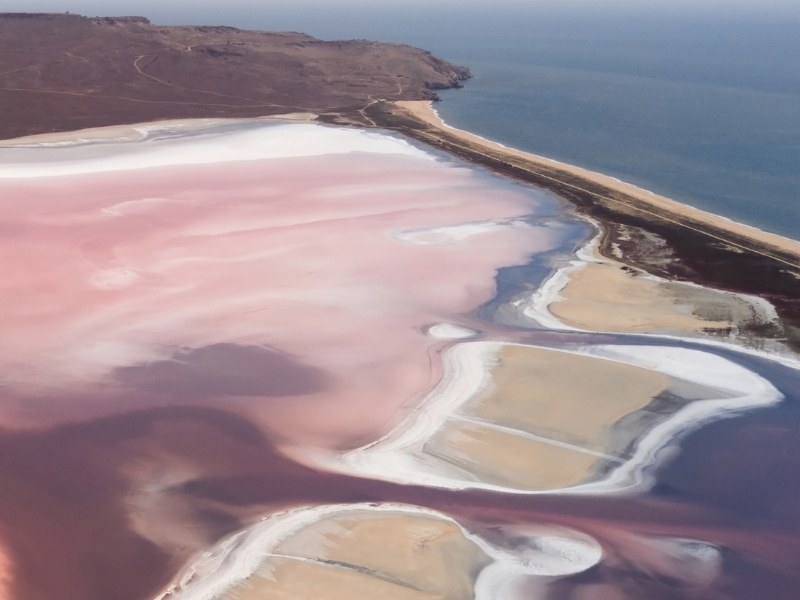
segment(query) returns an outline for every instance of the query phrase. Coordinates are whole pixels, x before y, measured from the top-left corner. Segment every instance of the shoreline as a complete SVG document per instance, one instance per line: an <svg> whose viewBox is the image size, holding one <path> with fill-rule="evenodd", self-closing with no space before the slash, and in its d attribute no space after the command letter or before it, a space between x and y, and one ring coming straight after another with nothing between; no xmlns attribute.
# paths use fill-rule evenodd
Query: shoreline
<svg viewBox="0 0 800 600"><path fill-rule="evenodd" d="M716 228L728 230L732 233L795 255L800 261L800 241L784 237L732 219L696 208L623 181L617 178L580 167L517 149L449 125L442 119L430 101L398 101L393 103L434 128L448 132L464 141L547 167L557 169L587 181L630 196L641 202L658 209L665 210Z"/></svg>
<svg viewBox="0 0 800 600"><path fill-rule="evenodd" d="M800 242L751 227L656 195L613 178L513 149L451 127L440 119L428 101L397 102L377 101L359 113L321 115L320 121L340 125L380 127L400 134L442 152L522 183L549 190L581 216L598 226L600 234L596 250L602 257L665 280L695 284L718 291L759 297L773 305L779 318L774 324L754 325L753 334L764 339L782 343L796 353L800 353Z"/></svg>

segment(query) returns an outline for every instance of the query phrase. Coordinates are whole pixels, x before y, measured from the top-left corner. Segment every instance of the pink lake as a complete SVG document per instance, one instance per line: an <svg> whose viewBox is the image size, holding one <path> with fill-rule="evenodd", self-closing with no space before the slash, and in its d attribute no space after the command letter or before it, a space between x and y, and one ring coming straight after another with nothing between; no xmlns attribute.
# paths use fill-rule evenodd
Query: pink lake
<svg viewBox="0 0 800 600"><path fill-rule="evenodd" d="M495 294L495 273L501 267L526 263L531 255L558 246L558 231L521 222L545 201L539 192L518 187L417 148L394 136L312 125L255 124L236 130L205 130L194 136L108 144L25 149L0 175L0 285L2 289L0 372L11 401L0 406L0 418L7 426L36 428L59 421L81 420L138 408L179 403L222 406L246 416L270 435L295 443L337 448L371 439L390 428L421 398L438 377L432 354L443 342L424 335L425 326L438 322L460 322ZM266 369L252 385L225 387L231 371L238 376Z"/></svg>

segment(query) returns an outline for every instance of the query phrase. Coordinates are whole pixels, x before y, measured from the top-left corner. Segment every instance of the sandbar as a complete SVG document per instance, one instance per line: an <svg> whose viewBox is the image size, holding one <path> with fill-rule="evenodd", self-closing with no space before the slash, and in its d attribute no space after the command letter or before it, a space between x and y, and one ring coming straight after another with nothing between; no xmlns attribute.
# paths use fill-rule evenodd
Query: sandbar
<svg viewBox="0 0 800 600"><path fill-rule="evenodd" d="M539 526L496 528L491 540L469 531L450 517L436 511L408 505L382 503L301 507L274 514L222 541L196 559L157 600L226 600L346 598L435 599L493 600L499 590L519 577L543 576L546 584L556 577L578 573L598 563L602 557L602 547L590 537L568 529Z"/></svg>
<svg viewBox="0 0 800 600"><path fill-rule="evenodd" d="M769 323L776 319L775 311L764 301L758 302L745 296L687 284L659 279L631 269L623 270L620 265L605 263L587 263L584 267L570 273L569 282L559 293L559 298L549 305L549 311L567 325L585 330L619 332L677 333L681 334L702 333L727 337L746 330L750 326Z"/></svg>
<svg viewBox="0 0 800 600"><path fill-rule="evenodd" d="M426 444L424 451L479 476L481 481L520 489L541 490L564 489L591 479L598 465L608 461L617 462L617 457L609 454L611 428L623 417L650 404L669 384L669 378L660 373L621 363L533 347L506 345L498 352L491 383L477 399L461 407L458 411L467 420L453 419Z"/></svg>
<svg viewBox="0 0 800 600"><path fill-rule="evenodd" d="M773 248L800 257L800 242L761 230L690 206L651 192L609 176L541 156L511 148L459 129L454 128L444 123L434 109L430 101L399 101L395 104L430 126L454 136L461 140L482 148L558 170L603 186L610 190L616 191L636 199L644 204L690 219L696 222L724 230Z"/></svg>
<svg viewBox="0 0 800 600"><path fill-rule="evenodd" d="M622 417L647 405L669 385L669 378L663 374L643 368L612 361L599 360L581 355L525 346L507 345L499 353L497 366L492 372L492 386L477 401L473 410L476 416L494 423L557 439L601 452L605 450L607 430Z"/></svg>
<svg viewBox="0 0 800 600"><path fill-rule="evenodd" d="M444 371L442 380L421 405L390 433L377 441L351 451L336 453L305 448L289 449L292 458L328 470L384 480L452 489L478 489L517 493L616 493L629 490L646 490L652 482L651 468L658 463L660 451L700 425L758 406L777 403L783 396L766 380L749 370L709 352L674 347L591 345L568 351L491 341L460 342L443 353ZM510 347L524 358L503 375L503 352ZM514 456L514 452L540 455L539 461ZM511 394L493 379L498 369ZM570 455L569 469L559 470L567 451ZM655 400L668 403L651 411L648 406ZM629 421L618 431L614 430L625 418ZM486 402L485 398L498 398L498 403ZM644 410L648 414L630 420Z"/></svg>
<svg viewBox="0 0 800 600"><path fill-rule="evenodd" d="M600 255L597 247L601 233L578 251L575 260L557 270L528 298L515 300L512 304L526 316L546 328L621 333L644 333L685 337L699 337L776 351L787 350L778 336L765 334L782 331L780 319L773 305L766 299L742 293L720 290L687 282L665 279Z"/></svg>
<svg viewBox="0 0 800 600"><path fill-rule="evenodd" d="M453 522L426 515L406 512L374 512L355 509L311 524L277 545L261 567L249 578L223 597L239 600L342 598L432 599L457 598L474 598L473 584L478 572L492 560Z"/></svg>

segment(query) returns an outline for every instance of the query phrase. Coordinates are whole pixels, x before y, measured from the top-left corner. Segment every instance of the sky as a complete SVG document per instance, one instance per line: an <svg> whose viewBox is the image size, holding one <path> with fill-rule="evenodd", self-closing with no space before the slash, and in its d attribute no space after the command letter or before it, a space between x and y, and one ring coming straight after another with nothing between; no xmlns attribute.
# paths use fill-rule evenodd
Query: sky
<svg viewBox="0 0 800 600"><path fill-rule="evenodd" d="M68 12L92 16L112 16L135 15L148 17L155 25L226 25L244 29L301 31L323 39L346 39L359 38L408 43L435 51L443 49L435 41L443 26L451 31L464 29L481 36L480 23L491 30L522 29L530 23L539 36L554 28L573 27L572 20L583 21L584 27L602 29L605 22L615 22L615 28L628 22L629 28L636 29L643 23L664 20L701 23L731 21L746 25L751 22L800 23L800 2L795 0L637 0L227 0L223 3L216 0L3 0L0 9L5 12ZM546 28L543 23L553 20Z"/></svg>
<svg viewBox="0 0 800 600"><path fill-rule="evenodd" d="M695 12L712 11L733 11L762 12L771 8L790 11L798 5L797 0L701 0L601 0L401 0L294 0L228 0L222 4L215 0L5 0L2 4L2 11L39 12L73 12L92 16L103 15L139 14L148 15L183 15L189 22L205 16L224 19L225 14L236 14L242 11L254 12L319 10L332 12L340 10L384 8L414 10L458 9L463 10L475 9L496 10L519 8L550 10L599 10L625 8L639 10L678 10Z"/></svg>

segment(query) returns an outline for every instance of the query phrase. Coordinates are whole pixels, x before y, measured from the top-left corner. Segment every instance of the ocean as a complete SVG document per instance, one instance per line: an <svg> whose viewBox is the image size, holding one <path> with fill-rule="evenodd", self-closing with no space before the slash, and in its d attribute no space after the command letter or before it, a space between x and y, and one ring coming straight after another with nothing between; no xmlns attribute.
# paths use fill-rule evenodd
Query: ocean
<svg viewBox="0 0 800 600"><path fill-rule="evenodd" d="M785 236L800 238L800 6L727 8L725 3L693 8L672 3L627 6L497 8L428 6L370 7L322 6L314 10L280 8L257 10L233 3L223 13L194 14L197 23L219 22L240 27L304 31L324 39L364 38L406 43L422 47L450 61L470 67L475 77L462 89L442 92L437 109L447 123L502 143L613 176L696 207ZM151 16L155 22L186 23L186 13L172 16L167 7Z"/></svg>

